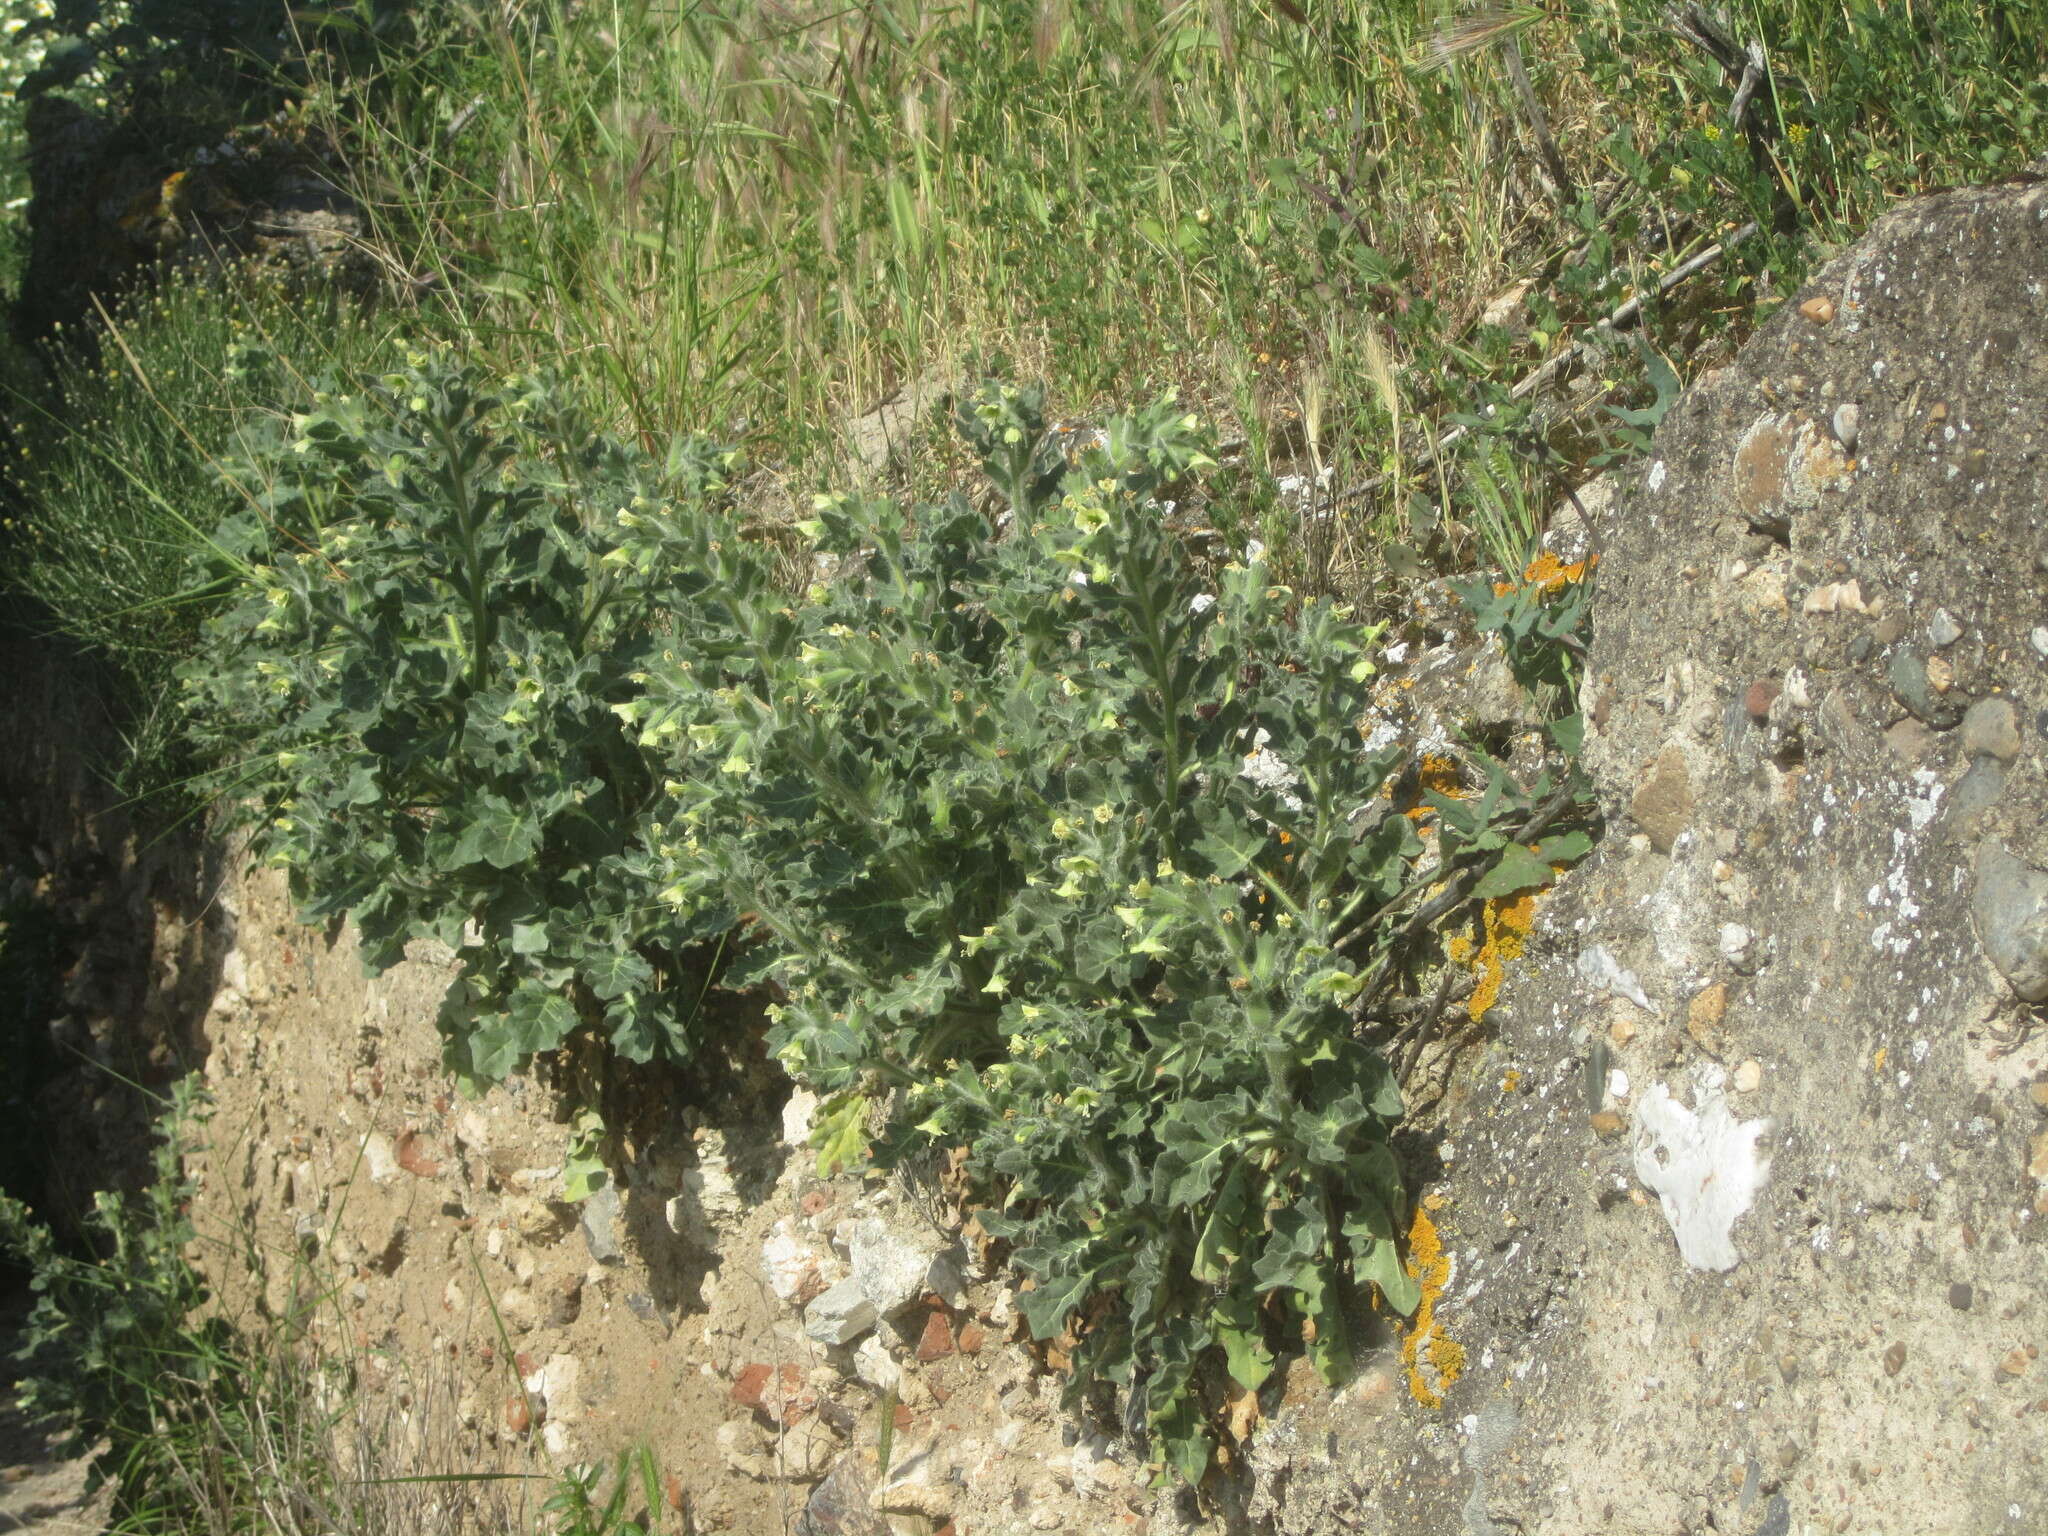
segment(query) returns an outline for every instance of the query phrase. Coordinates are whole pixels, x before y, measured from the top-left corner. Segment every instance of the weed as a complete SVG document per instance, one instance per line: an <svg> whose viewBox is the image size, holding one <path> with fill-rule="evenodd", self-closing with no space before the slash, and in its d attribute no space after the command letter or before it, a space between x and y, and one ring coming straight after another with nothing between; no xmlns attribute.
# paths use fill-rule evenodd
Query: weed
<svg viewBox="0 0 2048 1536"><path fill-rule="evenodd" d="M727 609L770 604L762 563L724 555L718 506L731 460L692 440L677 440L662 464L601 433L545 379L491 381L477 367L419 356L405 369L316 395L312 408L260 438L230 468L241 511L213 537L237 600L209 624L206 657L184 670L203 747L222 762L220 788L240 798L270 860L286 868L305 919L352 913L372 967L394 964L411 938L437 938L465 961L442 1012L450 1065L470 1080L495 1081L588 1023L628 1060L689 1059L697 1000L691 944L722 932L730 917L712 908L686 921L654 898L649 817L663 797L659 759L628 734L648 670L659 663L717 677L741 631Z"/></svg>
<svg viewBox="0 0 2048 1536"><path fill-rule="evenodd" d="M184 275L109 312L92 344L53 351L47 383L24 383L10 401L14 460L3 467L6 508L0 536L12 548L8 583L37 602L43 622L72 637L109 666L129 734L124 755L111 766L133 793L161 790L182 774L173 672L195 649L216 588L203 569L214 528L239 502L214 466L263 414L306 390L301 369L317 362L352 363L377 350L379 331L343 298L294 299L256 283Z"/></svg>
<svg viewBox="0 0 2048 1536"><path fill-rule="evenodd" d="M1406 960L1394 910L1468 867L1483 895L1549 881L1550 865L1505 833L1523 803L1497 779L1482 800L1445 809L1431 866L1408 818L1360 819L1407 753L1360 749L1373 627L1276 584L1262 562L1228 564L1209 592L1164 524L1161 502L1214 466L1196 418L1170 398L1109 424L1091 447L1048 429L1041 392L988 381L961 399L957 422L999 495L1008 537L963 499L917 509L860 497L820 497L810 531L846 568L802 604L739 614L748 629L717 688L685 669L656 665L635 721L677 742L663 875L683 909L713 901L753 914L753 942L732 977L772 976L785 996L769 1040L791 1072L828 1095L816 1134L822 1167L866 1156L870 1104L891 1110L881 1156L959 1146L988 1203L976 1216L1029 1276L1018 1302L1035 1336L1068 1357L1077 1396L1102 1383L1124 1391L1162 1463L1199 1482L1215 1442L1201 1403L1210 1369L1254 1390L1297 1344L1332 1381L1349 1370L1345 1299L1355 1279L1406 1311L1415 1293L1394 1251L1405 1195L1388 1141L1402 1103L1389 1063L1358 1042L1353 1015ZM1582 836L1540 846L1560 862L1585 850Z"/></svg>

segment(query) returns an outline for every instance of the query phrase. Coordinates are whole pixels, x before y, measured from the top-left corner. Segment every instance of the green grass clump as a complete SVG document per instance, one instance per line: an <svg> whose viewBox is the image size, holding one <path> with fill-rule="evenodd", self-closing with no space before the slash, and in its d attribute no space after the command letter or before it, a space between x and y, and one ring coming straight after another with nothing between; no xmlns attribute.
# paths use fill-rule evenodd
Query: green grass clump
<svg viewBox="0 0 2048 1536"><path fill-rule="evenodd" d="M465 344L512 367L562 366L651 443L682 427L745 437L767 458L800 462L836 451L838 428L916 374L1001 349L1075 410L1172 382L1230 422L1255 478L1281 466L1328 468L1336 487L1386 477L1293 540L1322 574L1361 574L1375 536L1409 524L1409 492L1436 485L1435 439L1453 416L1495 405L1489 431L1522 424L1508 388L1691 256L1751 223L1758 229L1645 317L1658 348L1678 354L1747 323L1793 285L1809 262L1901 194L2006 170L2042 144L2048 17L2041 4L1793 5L1734 13L1732 70L1649 0L1455 14L1394 0L1212 5L1046 0L882 0L864 7L544 3L464 12L375 82L385 109L370 125L338 86L333 111L400 263L449 294ZM1589 358L1616 390L1642 377L1638 358ZM1457 504L1443 554L1467 557ZM1762 45L1745 93L1741 48ZM1564 442L1576 462L1599 446Z"/></svg>
<svg viewBox="0 0 2048 1536"><path fill-rule="evenodd" d="M111 665L113 693L128 734L124 756L113 765L134 792L161 789L177 770L179 725L172 695L173 668L194 653L213 584L203 562L214 527L241 502L241 494L215 467L264 413L303 395L302 369L366 364L382 346L382 326L342 295L290 295L259 282L195 275L179 275L109 311L93 332L45 351L46 372L19 381L4 406L13 431L4 466L0 540L9 585L36 603L36 621L71 638Z"/></svg>

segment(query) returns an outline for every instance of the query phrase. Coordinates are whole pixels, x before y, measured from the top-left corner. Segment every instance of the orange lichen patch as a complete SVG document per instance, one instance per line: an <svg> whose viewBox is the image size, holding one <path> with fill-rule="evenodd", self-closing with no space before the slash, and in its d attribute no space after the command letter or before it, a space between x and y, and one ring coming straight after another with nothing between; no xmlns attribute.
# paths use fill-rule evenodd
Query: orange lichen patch
<svg viewBox="0 0 2048 1536"><path fill-rule="evenodd" d="M1531 888L1506 896L1489 899L1482 908L1483 939L1471 961L1479 976L1467 1004L1468 1017L1477 1023L1497 1000L1505 974L1505 963L1522 955L1527 936L1532 929L1537 890Z"/></svg>
<svg viewBox="0 0 2048 1536"><path fill-rule="evenodd" d="M1565 587L1583 581L1599 563L1598 553L1566 565L1553 552L1545 551L1526 567L1522 577L1522 585L1535 585L1543 596L1554 595ZM1516 583L1496 582L1493 588L1495 597L1504 597L1516 590Z"/></svg>
<svg viewBox="0 0 2048 1536"><path fill-rule="evenodd" d="M1418 783L1422 789L1432 791L1450 798L1464 798L1465 792L1461 785L1462 771L1455 758L1437 754L1423 754L1418 771Z"/></svg>
<svg viewBox="0 0 2048 1536"><path fill-rule="evenodd" d="M1465 1359L1464 1347L1438 1329L1433 1311L1451 1276L1451 1261L1435 1225L1425 1210L1417 1209L1409 1233L1409 1272L1422 1290L1411 1330L1403 1338L1402 1357L1412 1397L1427 1408L1438 1408L1450 1386L1462 1375Z"/></svg>
<svg viewBox="0 0 2048 1536"><path fill-rule="evenodd" d="M1570 564L1562 563L1554 553L1546 551L1532 561L1523 574L1523 582L1539 586L1544 595L1553 595L1568 585L1580 583L1597 564L1599 558L1597 554Z"/></svg>
<svg viewBox="0 0 2048 1536"><path fill-rule="evenodd" d="M1399 797L1407 802L1402 808L1403 814L1412 820L1417 820L1434 814L1423 798L1425 793L1431 792L1448 799L1469 798L1469 792L1462 784L1462 769L1456 759L1444 755L1426 753L1421 758L1414 777L1412 791Z"/></svg>

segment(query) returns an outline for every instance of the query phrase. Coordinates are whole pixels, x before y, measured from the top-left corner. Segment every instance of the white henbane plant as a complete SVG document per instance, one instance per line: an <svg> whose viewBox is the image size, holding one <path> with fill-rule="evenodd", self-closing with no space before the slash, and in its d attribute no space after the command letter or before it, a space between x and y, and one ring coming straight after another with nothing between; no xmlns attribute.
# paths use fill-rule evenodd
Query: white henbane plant
<svg viewBox="0 0 2048 1536"><path fill-rule="evenodd" d="M1100 444L1068 461L1034 392L990 383L962 403L957 420L1011 513L1009 534L963 500L912 510L884 500L821 499L811 531L849 574L802 606L754 611L745 656L714 688L683 668L651 667L647 725L682 729L673 779L671 894L687 911L711 902L754 915L750 968L784 989L771 1041L791 1070L827 1093L818 1142L828 1164L862 1153L870 1100L895 1111L882 1154L921 1144L959 1145L992 1204L979 1215L1031 1279L1019 1302L1038 1338L1065 1338L1077 1388L1116 1383L1170 1465L1198 1481L1212 1451L1197 1375L1212 1359L1245 1388L1263 1383L1280 1348L1303 1344L1333 1379L1348 1365L1345 1296L1355 1282L1376 1285L1404 1312L1415 1299L1395 1246L1404 1193L1388 1137L1402 1110L1390 1068L1358 1041L1346 1004L1381 957L1372 944L1338 950L1405 886L1419 845L1407 818L1358 819L1404 754L1363 752L1358 730L1371 627L1273 584L1261 565L1226 568L1212 605L1164 524L1161 493L1210 465L1198 424L1171 400L1109 426ZM1287 784L1238 771L1260 745L1294 770Z"/></svg>

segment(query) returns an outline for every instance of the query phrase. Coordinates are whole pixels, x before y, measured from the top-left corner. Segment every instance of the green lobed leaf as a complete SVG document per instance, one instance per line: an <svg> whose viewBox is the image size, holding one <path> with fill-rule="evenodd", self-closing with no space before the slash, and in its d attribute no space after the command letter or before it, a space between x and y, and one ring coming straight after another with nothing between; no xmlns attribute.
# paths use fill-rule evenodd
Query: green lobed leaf
<svg viewBox="0 0 2048 1536"><path fill-rule="evenodd" d="M1211 1326L1216 1339L1225 1351L1228 1373L1241 1387L1256 1391L1270 1377L1275 1365L1275 1358L1262 1337L1262 1328L1257 1308L1251 1297L1240 1292L1223 1297L1211 1312Z"/></svg>
<svg viewBox="0 0 2048 1536"><path fill-rule="evenodd" d="M1035 1339L1055 1338L1064 1328L1068 1317L1093 1289L1093 1272L1082 1271L1043 1278L1034 1288L1017 1293L1017 1304Z"/></svg>
<svg viewBox="0 0 2048 1536"><path fill-rule="evenodd" d="M1503 850L1488 872L1473 886L1472 895L1477 900L1509 895L1528 888L1548 885L1555 876L1548 860L1523 845L1510 843Z"/></svg>

